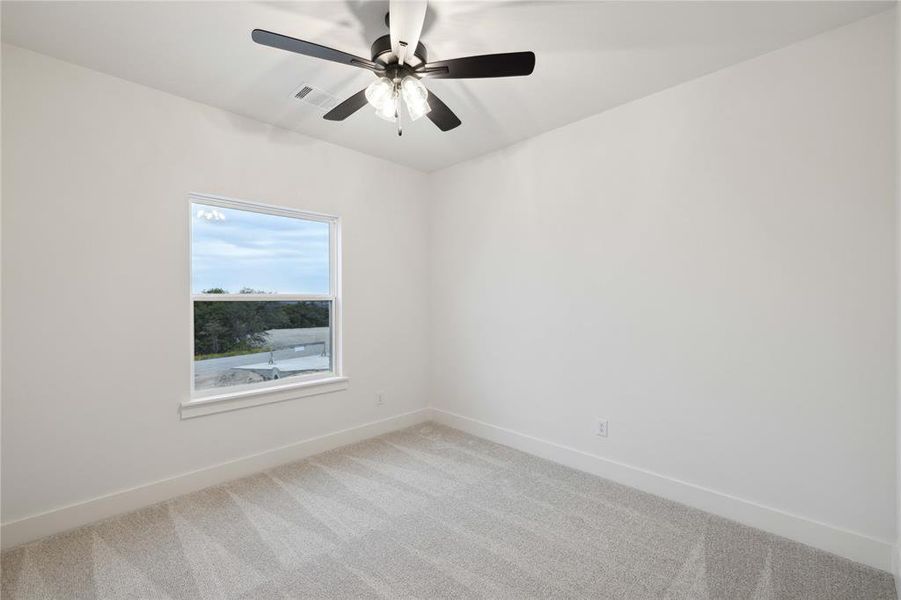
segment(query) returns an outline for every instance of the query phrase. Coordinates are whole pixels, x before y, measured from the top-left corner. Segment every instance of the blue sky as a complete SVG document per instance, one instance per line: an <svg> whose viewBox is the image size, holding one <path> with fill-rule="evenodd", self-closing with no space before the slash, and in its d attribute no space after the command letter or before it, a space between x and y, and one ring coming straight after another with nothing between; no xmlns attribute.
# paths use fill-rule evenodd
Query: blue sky
<svg viewBox="0 0 901 600"><path fill-rule="evenodd" d="M234 293L245 287L268 292L329 294L329 225L325 223L210 206L194 203L192 207L192 292L197 293L210 288L220 287ZM224 218L209 220L198 216L199 211L214 211Z"/></svg>

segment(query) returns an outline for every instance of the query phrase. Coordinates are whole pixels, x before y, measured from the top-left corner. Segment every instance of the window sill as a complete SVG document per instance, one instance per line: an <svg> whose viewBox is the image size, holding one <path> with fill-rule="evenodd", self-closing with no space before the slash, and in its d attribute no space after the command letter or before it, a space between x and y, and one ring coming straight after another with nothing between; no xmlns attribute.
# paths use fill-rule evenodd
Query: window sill
<svg viewBox="0 0 901 600"><path fill-rule="evenodd" d="M346 390L349 385L349 378L336 376L327 378L301 382L253 390L229 393L193 399L182 403L180 407L180 419L186 419L267 404L279 402L310 396Z"/></svg>

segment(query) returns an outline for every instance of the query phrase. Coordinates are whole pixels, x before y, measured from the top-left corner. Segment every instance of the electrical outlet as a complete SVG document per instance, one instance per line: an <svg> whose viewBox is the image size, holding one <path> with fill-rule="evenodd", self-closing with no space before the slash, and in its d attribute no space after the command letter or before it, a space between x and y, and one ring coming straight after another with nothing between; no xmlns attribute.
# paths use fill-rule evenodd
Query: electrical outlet
<svg viewBox="0 0 901 600"><path fill-rule="evenodd" d="M383 406L384 404L384 396L385 396L384 392L380 391L376 393L376 405L379 406Z"/></svg>
<svg viewBox="0 0 901 600"><path fill-rule="evenodd" d="M608 419L597 418L596 420L595 433L597 436L606 438L608 435Z"/></svg>

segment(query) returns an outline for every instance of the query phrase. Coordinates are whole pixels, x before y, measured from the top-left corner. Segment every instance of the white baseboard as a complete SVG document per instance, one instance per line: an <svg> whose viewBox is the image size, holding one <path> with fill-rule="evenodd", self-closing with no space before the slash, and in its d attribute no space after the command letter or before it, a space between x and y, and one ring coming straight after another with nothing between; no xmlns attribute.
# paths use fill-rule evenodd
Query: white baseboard
<svg viewBox="0 0 901 600"><path fill-rule="evenodd" d="M703 487L525 434L440 409L432 408L432 420L498 443L659 496L811 546L884 571L893 569L892 543L792 514Z"/></svg>
<svg viewBox="0 0 901 600"><path fill-rule="evenodd" d="M243 458L133 488L120 491L79 503L5 523L0 526L0 541L3 549L9 548L173 498L185 494L242 477L339 447L427 421L431 414L430 409L425 408L309 439Z"/></svg>
<svg viewBox="0 0 901 600"><path fill-rule="evenodd" d="M320 436L250 456L20 519L0 525L0 541L3 549L9 548L228 481L392 431L432 420L564 465L587 472L803 543L894 574L899 583L897 548L891 543L755 503L525 434L439 409L426 408Z"/></svg>

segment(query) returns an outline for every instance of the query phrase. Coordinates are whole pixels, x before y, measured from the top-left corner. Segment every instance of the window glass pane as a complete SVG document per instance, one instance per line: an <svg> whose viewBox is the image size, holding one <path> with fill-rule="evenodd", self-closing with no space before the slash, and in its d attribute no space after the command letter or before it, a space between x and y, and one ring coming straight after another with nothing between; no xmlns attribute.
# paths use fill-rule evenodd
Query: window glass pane
<svg viewBox="0 0 901 600"><path fill-rule="evenodd" d="M332 370L331 325L331 301L194 301L194 388L199 390L270 381Z"/></svg>
<svg viewBox="0 0 901 600"><path fill-rule="evenodd" d="M329 223L192 203L192 293L203 293L214 289L227 293L295 293L328 294L330 285L329 268Z"/></svg>

